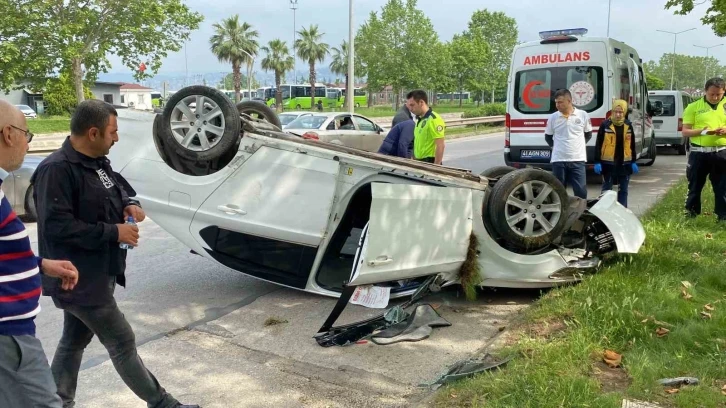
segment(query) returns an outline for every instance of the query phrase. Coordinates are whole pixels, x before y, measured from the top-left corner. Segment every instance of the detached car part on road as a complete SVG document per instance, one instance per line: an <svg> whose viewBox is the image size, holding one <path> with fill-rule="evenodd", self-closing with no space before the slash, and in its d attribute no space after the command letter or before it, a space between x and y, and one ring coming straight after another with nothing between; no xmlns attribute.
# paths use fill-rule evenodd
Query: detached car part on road
<svg viewBox="0 0 726 408"><path fill-rule="evenodd" d="M478 242L476 257L482 286L542 288L579 280L582 272L595 270L600 264L599 256L609 253L638 253L646 235L635 214L618 204L614 191L588 201L568 196L565 189L550 173L537 169L494 168L482 174L373 153L282 132L275 113L255 101L235 105L223 94L209 87L191 86L176 92L154 123L153 140L134 142L130 149L115 148L111 158L136 191L146 211L155 222L200 255L248 275L296 289L336 297L352 287L369 284L391 286L392 297L412 294L422 282L434 276L438 287L457 283L473 236Z"/></svg>

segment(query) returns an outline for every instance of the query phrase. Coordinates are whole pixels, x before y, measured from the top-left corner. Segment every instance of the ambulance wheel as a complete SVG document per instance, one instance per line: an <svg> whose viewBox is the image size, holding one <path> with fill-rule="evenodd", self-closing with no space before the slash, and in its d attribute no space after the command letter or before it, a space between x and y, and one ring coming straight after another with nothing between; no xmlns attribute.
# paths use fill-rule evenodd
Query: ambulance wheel
<svg viewBox="0 0 726 408"><path fill-rule="evenodd" d="M652 166L655 162L657 155L657 148L655 139L655 135L651 135L651 142L649 150L648 157L649 160L642 165L644 166Z"/></svg>
<svg viewBox="0 0 726 408"><path fill-rule="evenodd" d="M168 149L184 159L196 162L208 162L220 158L233 148L240 138L241 120L238 110L230 99L223 93L213 88L205 86L190 86L182 89L171 96L164 109L159 135Z"/></svg>
<svg viewBox="0 0 726 408"><path fill-rule="evenodd" d="M488 220L498 236L509 244L528 251L540 249L549 245L564 232L566 225L566 211L569 201L566 189L551 173L539 169L527 168L513 171L505 175L496 183L488 200Z"/></svg>

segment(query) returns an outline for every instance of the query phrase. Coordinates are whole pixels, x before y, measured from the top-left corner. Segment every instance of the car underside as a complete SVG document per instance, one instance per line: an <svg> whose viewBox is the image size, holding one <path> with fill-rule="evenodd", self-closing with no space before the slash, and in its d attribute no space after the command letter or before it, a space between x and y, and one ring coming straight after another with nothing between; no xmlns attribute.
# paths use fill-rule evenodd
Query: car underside
<svg viewBox="0 0 726 408"><path fill-rule="evenodd" d="M211 88L196 86L182 89L169 100L163 114L156 115L153 130L154 149L138 149L122 154L123 176L133 185L138 197L153 220L200 255L248 275L293 288L338 298L348 288L364 285L391 286L391 297L409 295L434 275L439 287L459 283L463 265L475 262L480 286L521 287L549 287L579 280L583 273L596 271L605 254L638 253L646 234L634 213L619 205L612 191L590 201L572 197L550 173L540 169L492 168L479 175L463 170L378 154L316 140L310 140L283 132L274 111L253 100L235 105L224 95Z"/></svg>

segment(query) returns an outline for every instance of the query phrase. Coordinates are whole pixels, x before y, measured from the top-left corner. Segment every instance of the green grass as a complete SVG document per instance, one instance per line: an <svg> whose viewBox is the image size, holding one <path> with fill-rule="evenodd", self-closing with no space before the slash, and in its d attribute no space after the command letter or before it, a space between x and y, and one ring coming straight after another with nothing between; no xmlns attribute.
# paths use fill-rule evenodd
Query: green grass
<svg viewBox="0 0 726 408"><path fill-rule="evenodd" d="M435 405L443 407L620 407L623 397L655 402L671 407L723 407L726 399L721 390L726 381L726 225L717 224L713 215L703 215L695 219L685 219L682 209L686 192L686 183L680 182L642 220L647 233L646 243L638 255L612 257L604 269L577 285L551 290L525 312L512 340L498 352L503 356L514 355L514 359L500 371L488 373L447 386L436 395ZM699 378L701 384L684 386L675 394L665 393L667 388L657 383L660 378L690 376ZM623 354L622 368L610 369L602 364L602 352L607 349ZM713 195L707 187L704 191L704 208L713 209ZM710 319L701 315L707 304L713 308ZM660 338L655 333L662 326L671 331ZM683 290L693 298L685 299Z"/></svg>
<svg viewBox="0 0 726 408"><path fill-rule="evenodd" d="M70 118L61 116L40 116L36 119L29 119L27 122L30 131L35 134L42 134L64 132L70 132Z"/></svg>

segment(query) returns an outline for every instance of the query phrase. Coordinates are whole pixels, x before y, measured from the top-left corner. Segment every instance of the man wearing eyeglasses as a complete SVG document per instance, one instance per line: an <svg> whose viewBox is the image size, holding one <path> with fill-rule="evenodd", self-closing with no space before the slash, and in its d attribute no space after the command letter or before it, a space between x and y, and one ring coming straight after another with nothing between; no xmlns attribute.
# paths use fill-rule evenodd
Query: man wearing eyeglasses
<svg viewBox="0 0 726 408"><path fill-rule="evenodd" d="M27 231L0 189L0 407L46 407L61 408L62 402L56 392L56 386L41 344L35 336L34 318L40 311L39 299L41 292L41 273L48 277L60 278L60 285L67 290L73 290L78 280L78 272L72 262L43 259L35 256L32 251ZM10 172L17 170L22 164L33 134L28 131L26 119L20 110L4 101L0 101L0 185Z"/></svg>

